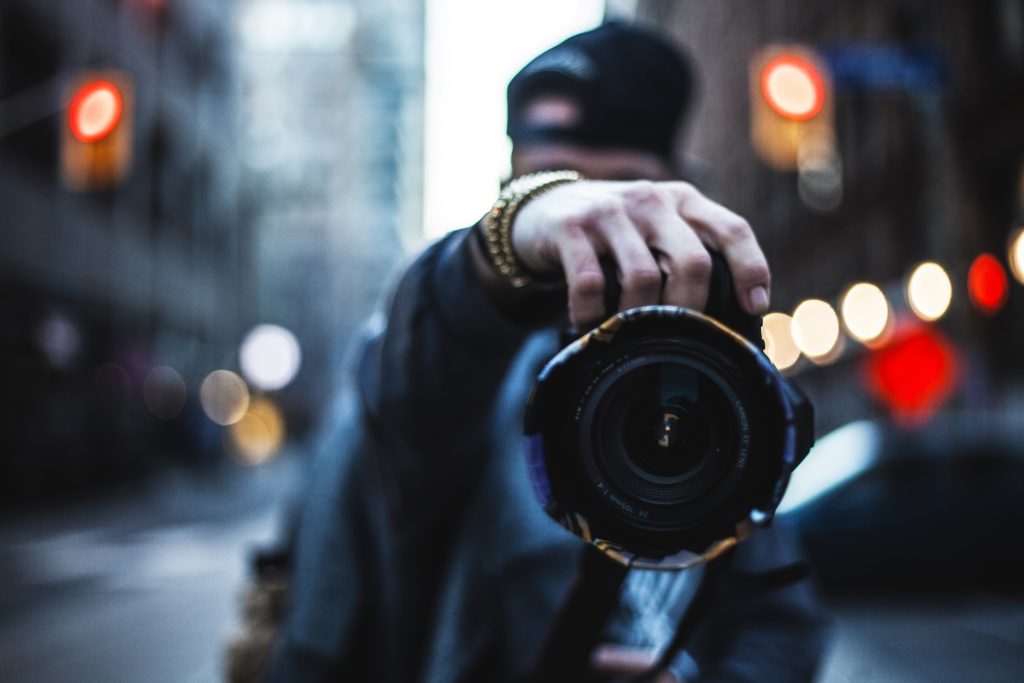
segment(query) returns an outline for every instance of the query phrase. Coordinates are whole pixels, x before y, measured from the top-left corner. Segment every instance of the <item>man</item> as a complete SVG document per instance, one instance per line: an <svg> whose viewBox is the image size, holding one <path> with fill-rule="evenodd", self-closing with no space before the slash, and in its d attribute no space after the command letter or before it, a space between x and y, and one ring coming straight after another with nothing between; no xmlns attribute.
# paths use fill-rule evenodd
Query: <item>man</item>
<svg viewBox="0 0 1024 683"><path fill-rule="evenodd" d="M297 538L291 611L272 677L276 681L513 681L527 675L575 571L581 542L547 518L531 495L520 452L522 413L536 371L558 348L558 329L568 322L581 331L606 316L601 258L614 260L623 308L662 303L701 310L707 298L711 263L708 247L724 253L742 306L751 315L767 312L770 284L768 266L748 223L678 179L672 164L674 137L692 89L687 64L667 42L638 29L613 23L571 38L531 62L508 86L514 176L570 168L589 180L566 174L532 176L476 227L451 234L425 251L401 276L386 313L357 350L352 377L316 471ZM687 652L671 653L659 680L809 680L820 648L818 619L806 585L792 585L737 602L721 598L700 625ZM619 609L604 631L610 643L594 652L593 667L607 674L640 673L668 642L696 587L695 575L633 571L622 592ZM734 565L752 573L792 561L791 552L777 533L767 531L743 543Z"/></svg>

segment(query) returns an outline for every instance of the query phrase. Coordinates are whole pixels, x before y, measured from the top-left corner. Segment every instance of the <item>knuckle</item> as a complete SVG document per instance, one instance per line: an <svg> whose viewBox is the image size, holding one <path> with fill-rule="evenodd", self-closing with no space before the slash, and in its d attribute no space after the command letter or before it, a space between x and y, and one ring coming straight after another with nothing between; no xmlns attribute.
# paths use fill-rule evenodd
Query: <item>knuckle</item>
<svg viewBox="0 0 1024 683"><path fill-rule="evenodd" d="M579 275L575 280L573 289L578 297L585 298L589 298L603 295L604 287L604 280L601 274L597 273L585 273Z"/></svg>
<svg viewBox="0 0 1024 683"><path fill-rule="evenodd" d="M585 240L586 232L584 224L575 216L564 216L556 223L556 235L562 240L566 242L579 242Z"/></svg>
<svg viewBox="0 0 1024 683"><path fill-rule="evenodd" d="M705 279L709 277L712 271L713 264L711 255L705 250L691 252L687 254L681 259L680 266L681 271L686 277L696 279Z"/></svg>
<svg viewBox="0 0 1024 683"><path fill-rule="evenodd" d="M693 197L700 194L694 185L685 181L671 181L670 185L673 191L682 201Z"/></svg>
<svg viewBox="0 0 1024 683"><path fill-rule="evenodd" d="M626 272L623 276L623 285L627 288L641 290L645 291L660 288L661 282L661 272L657 269L646 267L641 267Z"/></svg>
<svg viewBox="0 0 1024 683"><path fill-rule="evenodd" d="M621 201L618 197L612 196L606 196L594 199L584 211L582 218L584 223L592 225L602 222L621 213L623 206Z"/></svg>
<svg viewBox="0 0 1024 683"><path fill-rule="evenodd" d="M739 216L734 216L724 224L724 236L727 241L731 243L741 242L752 237L753 231L750 225L746 220Z"/></svg>
<svg viewBox="0 0 1024 683"><path fill-rule="evenodd" d="M747 264L743 269L744 278L751 283L758 283L769 284L771 279L770 271L768 267L764 262L759 261L753 263Z"/></svg>
<svg viewBox="0 0 1024 683"><path fill-rule="evenodd" d="M665 202L665 198L660 188L653 181L647 180L638 180L630 183L626 188L623 193L626 199L635 204L642 205L661 204Z"/></svg>

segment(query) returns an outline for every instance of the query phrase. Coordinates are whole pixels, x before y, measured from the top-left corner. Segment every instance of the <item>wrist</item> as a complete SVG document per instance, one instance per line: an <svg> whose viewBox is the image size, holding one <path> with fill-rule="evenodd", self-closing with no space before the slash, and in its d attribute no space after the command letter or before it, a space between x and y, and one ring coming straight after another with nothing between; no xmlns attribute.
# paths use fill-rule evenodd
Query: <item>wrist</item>
<svg viewBox="0 0 1024 683"><path fill-rule="evenodd" d="M476 281L487 297L501 313L513 322L521 325L532 326L549 323L564 315L566 310L566 287L562 277L533 277L524 285L516 286L511 280L496 269L489 258L481 221L465 237L462 247Z"/></svg>
<svg viewBox="0 0 1024 683"><path fill-rule="evenodd" d="M576 171L562 170L539 172L518 177L509 182L503 189L498 199L481 221L480 226L484 251L494 271L507 280L514 287L518 288L529 284L534 277L514 248L512 232L515 219L521 209L529 202L544 193L558 186L583 180L583 176Z"/></svg>

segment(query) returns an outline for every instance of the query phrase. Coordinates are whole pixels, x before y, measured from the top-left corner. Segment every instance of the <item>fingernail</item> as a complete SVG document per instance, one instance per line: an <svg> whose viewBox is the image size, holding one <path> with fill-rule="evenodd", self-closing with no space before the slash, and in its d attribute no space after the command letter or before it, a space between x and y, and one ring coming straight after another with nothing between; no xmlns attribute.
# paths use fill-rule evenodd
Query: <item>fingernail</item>
<svg viewBox="0 0 1024 683"><path fill-rule="evenodd" d="M752 288L749 294L749 302L751 310L756 313L762 313L768 310L769 302L769 298L767 290L764 286L757 286Z"/></svg>

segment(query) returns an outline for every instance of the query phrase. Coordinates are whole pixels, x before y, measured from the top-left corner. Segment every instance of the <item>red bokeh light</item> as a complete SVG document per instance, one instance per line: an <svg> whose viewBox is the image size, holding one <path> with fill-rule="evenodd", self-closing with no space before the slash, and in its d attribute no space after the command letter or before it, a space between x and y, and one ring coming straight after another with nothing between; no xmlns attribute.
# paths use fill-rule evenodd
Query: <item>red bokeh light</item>
<svg viewBox="0 0 1024 683"><path fill-rule="evenodd" d="M773 58L761 72L761 88L763 96L771 109L781 116L796 121L806 121L816 116L825 104L825 81L819 69L807 59L793 54L786 54Z"/></svg>
<svg viewBox="0 0 1024 683"><path fill-rule="evenodd" d="M121 93L115 85L107 81L91 81L77 90L70 103L68 112L70 129L75 138L82 142L89 143L99 141L111 134L121 119L123 105Z"/></svg>
<svg viewBox="0 0 1024 683"><path fill-rule="evenodd" d="M898 326L891 341L885 347L872 351L866 358L862 367L864 380L870 393L885 406L897 422L912 424L926 422L950 396L957 385L959 363L957 349L934 328L904 321Z"/></svg>
<svg viewBox="0 0 1024 683"><path fill-rule="evenodd" d="M968 293L973 304L982 313L988 315L994 315L1005 305L1009 294L1009 284L1006 272L1002 265L995 256L985 253L977 257L971 265L968 275Z"/></svg>

